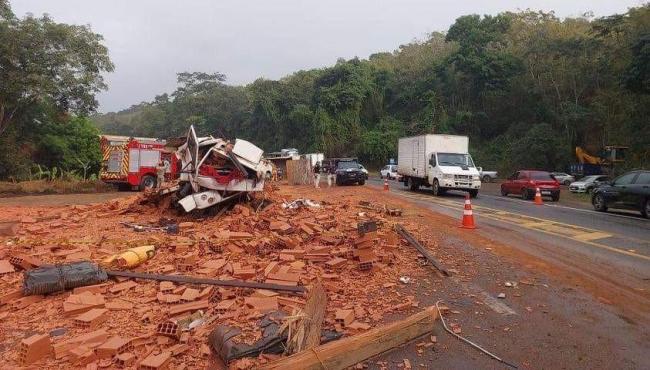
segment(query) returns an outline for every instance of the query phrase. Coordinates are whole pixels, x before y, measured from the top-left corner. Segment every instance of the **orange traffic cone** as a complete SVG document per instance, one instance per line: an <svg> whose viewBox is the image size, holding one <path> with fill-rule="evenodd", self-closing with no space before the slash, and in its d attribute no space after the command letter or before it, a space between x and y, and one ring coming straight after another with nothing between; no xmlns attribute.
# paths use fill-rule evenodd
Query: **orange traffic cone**
<svg viewBox="0 0 650 370"><path fill-rule="evenodd" d="M473 213L470 200L469 194L467 194L465 200L463 215L462 221L461 228L471 229L475 229L476 227L474 222Z"/></svg>
<svg viewBox="0 0 650 370"><path fill-rule="evenodd" d="M383 189L384 191L388 191L389 189L389 185L387 177L384 181Z"/></svg>
<svg viewBox="0 0 650 370"><path fill-rule="evenodd" d="M539 187L537 187L536 190L535 198L534 199L534 203L537 205L543 205L543 201L541 195Z"/></svg>

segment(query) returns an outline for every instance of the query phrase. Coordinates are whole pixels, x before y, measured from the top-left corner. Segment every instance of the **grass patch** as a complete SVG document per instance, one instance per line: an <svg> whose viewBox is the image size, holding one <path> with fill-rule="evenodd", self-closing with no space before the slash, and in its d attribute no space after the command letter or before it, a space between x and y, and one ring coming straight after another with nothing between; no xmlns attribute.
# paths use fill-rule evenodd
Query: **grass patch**
<svg viewBox="0 0 650 370"><path fill-rule="evenodd" d="M94 193L115 191L114 187L99 180L66 180L56 179L54 180L36 180L17 182L0 182L0 197L7 197L21 195L35 195L58 194L87 193Z"/></svg>

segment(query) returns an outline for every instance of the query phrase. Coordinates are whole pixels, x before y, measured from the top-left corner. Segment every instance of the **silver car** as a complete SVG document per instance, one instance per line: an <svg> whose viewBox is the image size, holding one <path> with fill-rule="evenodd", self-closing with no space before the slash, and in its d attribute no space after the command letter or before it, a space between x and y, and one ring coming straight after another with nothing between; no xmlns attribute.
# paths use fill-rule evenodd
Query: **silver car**
<svg viewBox="0 0 650 370"><path fill-rule="evenodd" d="M566 173L558 172L551 172L551 176L557 180L560 184L565 185L569 185L573 182L575 181L575 177Z"/></svg>
<svg viewBox="0 0 650 370"><path fill-rule="evenodd" d="M576 193L588 193L595 188L598 184L602 182L609 181L609 177L602 175L592 175L584 177L578 181L573 182L569 186L569 191Z"/></svg>

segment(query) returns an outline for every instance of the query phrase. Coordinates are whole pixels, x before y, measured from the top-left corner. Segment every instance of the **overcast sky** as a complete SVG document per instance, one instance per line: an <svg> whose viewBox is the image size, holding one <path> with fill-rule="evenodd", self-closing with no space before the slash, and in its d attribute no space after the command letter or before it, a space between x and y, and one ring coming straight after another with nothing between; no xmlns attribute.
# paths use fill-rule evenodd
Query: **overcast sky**
<svg viewBox="0 0 650 370"><path fill-rule="evenodd" d="M432 31L445 31L461 14L494 14L508 10L529 9L553 11L560 17L575 16L590 11L599 16L625 12L628 7L642 5L643 0L398 0L390 1L362 0L138 0L9 0L16 15L49 13L55 21L76 24L90 24L94 32L102 34L116 68L114 72L105 76L110 90L99 95L100 112L116 111L144 101L151 101L157 94L174 91L176 84L176 73L186 71L220 72L226 74L229 84L247 84L259 77L277 79L294 71L333 65L338 58L367 57L374 52L395 50L400 44L423 38Z"/></svg>

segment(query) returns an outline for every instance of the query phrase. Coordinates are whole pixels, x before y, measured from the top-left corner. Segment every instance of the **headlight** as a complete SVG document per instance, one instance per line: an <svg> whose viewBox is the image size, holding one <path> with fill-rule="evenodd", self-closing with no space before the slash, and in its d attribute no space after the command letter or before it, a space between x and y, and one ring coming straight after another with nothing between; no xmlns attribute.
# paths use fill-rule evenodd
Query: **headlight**
<svg viewBox="0 0 650 370"><path fill-rule="evenodd" d="M454 175L452 174L443 174L443 179L453 179L454 177Z"/></svg>
<svg viewBox="0 0 650 370"><path fill-rule="evenodd" d="M473 175L472 178L474 180L479 180L480 179L479 175Z"/></svg>

